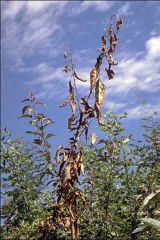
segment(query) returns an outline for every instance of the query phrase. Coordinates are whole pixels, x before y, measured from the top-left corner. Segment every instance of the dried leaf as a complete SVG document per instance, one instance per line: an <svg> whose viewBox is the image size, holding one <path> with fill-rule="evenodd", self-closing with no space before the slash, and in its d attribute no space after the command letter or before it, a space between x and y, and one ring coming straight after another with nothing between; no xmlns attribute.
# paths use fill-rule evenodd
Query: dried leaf
<svg viewBox="0 0 160 240"><path fill-rule="evenodd" d="M106 87L100 79L99 78L96 84L95 93L95 97L96 103L99 103L97 104L102 105L104 97L104 92L105 94Z"/></svg>
<svg viewBox="0 0 160 240"><path fill-rule="evenodd" d="M71 83L71 81L69 81L69 94L67 98L63 104L58 107L64 107L72 100L73 100L74 95L74 91L73 87Z"/></svg>
<svg viewBox="0 0 160 240"><path fill-rule="evenodd" d="M97 117L99 125L102 125L102 121L101 110L101 106L97 103L94 104L94 105Z"/></svg>
<svg viewBox="0 0 160 240"><path fill-rule="evenodd" d="M68 159L68 155L64 150L63 155L63 157L62 161L66 161Z"/></svg>
<svg viewBox="0 0 160 240"><path fill-rule="evenodd" d="M63 174L63 183L64 183L69 180L71 179L70 170L71 172L71 165L72 164L68 163L65 168Z"/></svg>
<svg viewBox="0 0 160 240"><path fill-rule="evenodd" d="M65 161L63 161L60 165L59 169L59 173L58 173L60 177L62 171L65 164Z"/></svg>
<svg viewBox="0 0 160 240"><path fill-rule="evenodd" d="M84 166L82 162L80 166L80 170L82 174L83 176L84 174Z"/></svg>
<svg viewBox="0 0 160 240"><path fill-rule="evenodd" d="M73 95L71 94L70 94L69 95L63 104L58 107L62 108L60 107L64 107L73 99Z"/></svg>
<svg viewBox="0 0 160 240"><path fill-rule="evenodd" d="M94 145L96 141L97 136L95 135L97 134L93 133L91 135L91 143Z"/></svg>
<svg viewBox="0 0 160 240"><path fill-rule="evenodd" d="M80 232L79 231L79 227L77 221L75 221L71 223L71 227L72 237L73 240L77 240L79 236Z"/></svg>
<svg viewBox="0 0 160 240"><path fill-rule="evenodd" d="M115 49L118 44L118 39L116 35L116 34L112 35L110 37L110 46L113 50L114 52L115 50Z"/></svg>
<svg viewBox="0 0 160 240"><path fill-rule="evenodd" d="M90 92L91 94L95 86L98 74L97 73L97 68L94 66L90 73Z"/></svg>
<svg viewBox="0 0 160 240"><path fill-rule="evenodd" d="M75 71L74 72L74 76L79 80L83 82L86 82L88 80L85 80L79 77Z"/></svg>
<svg viewBox="0 0 160 240"><path fill-rule="evenodd" d="M28 115L32 116L31 115L31 114L33 111L32 107L28 105L26 106L24 106L22 110L22 115L24 115L24 114L28 109Z"/></svg>
<svg viewBox="0 0 160 240"><path fill-rule="evenodd" d="M121 18L119 17L118 18L117 17L116 28L118 32L120 28L123 24L123 22Z"/></svg>
<svg viewBox="0 0 160 240"><path fill-rule="evenodd" d="M62 71L64 71L66 74L68 71L72 71L71 70L68 66L67 64L66 67L65 65Z"/></svg>
<svg viewBox="0 0 160 240"><path fill-rule="evenodd" d="M109 80L112 79L114 79L114 74L113 70L110 70L106 68L104 69L106 70Z"/></svg>
<svg viewBox="0 0 160 240"><path fill-rule="evenodd" d="M29 101L31 100L28 98L25 99L23 99L22 102Z"/></svg>
<svg viewBox="0 0 160 240"><path fill-rule="evenodd" d="M70 104L73 115L75 112L76 106L76 102L73 100Z"/></svg>
<svg viewBox="0 0 160 240"><path fill-rule="evenodd" d="M60 160L59 161L60 152L61 148L62 150L62 146L60 144L57 148L55 158L55 159L58 164Z"/></svg>
<svg viewBox="0 0 160 240"><path fill-rule="evenodd" d="M72 129L73 121L74 123L75 117L73 113L72 115L68 120L68 129Z"/></svg>

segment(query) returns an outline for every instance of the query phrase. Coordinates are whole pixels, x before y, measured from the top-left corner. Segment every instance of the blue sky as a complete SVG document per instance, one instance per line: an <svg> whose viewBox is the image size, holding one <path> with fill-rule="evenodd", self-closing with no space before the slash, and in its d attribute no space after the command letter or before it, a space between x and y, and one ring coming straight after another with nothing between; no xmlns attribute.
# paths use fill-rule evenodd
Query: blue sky
<svg viewBox="0 0 160 240"><path fill-rule="evenodd" d="M97 50L101 46L100 39L108 23L110 16L114 14L119 14L123 19L124 25L119 34L119 43L115 57L119 64L115 68L115 80L108 81L105 71L102 71L102 78L107 88L103 109L104 114L108 111L112 110L117 113L122 113L126 111L129 113L129 118L124 124L130 132L138 135L141 122L140 118L146 115L146 109L138 103L139 99L146 100L152 111L159 111L160 107L160 95L159 97L160 83L159 79L160 73L160 5L158 1L1 1L2 17L2 53L1 96L2 126L6 126L11 131L13 136L20 135L27 139L27 135L23 132L30 129L25 120L18 120L22 107L21 100L27 96L28 92L33 91L40 100L46 103L48 108L45 112L56 122L49 131L57 134L52 145L65 144L67 135L67 119L70 114L69 106L64 109L59 109L58 106L63 103L67 95L67 88L69 77L62 70L64 65L63 56L66 43L70 47L75 65L78 73L84 78L89 79L89 75L98 55ZM89 81L87 83L79 84L80 93L84 96L88 94L89 88ZM92 125L92 130L96 132Z"/></svg>

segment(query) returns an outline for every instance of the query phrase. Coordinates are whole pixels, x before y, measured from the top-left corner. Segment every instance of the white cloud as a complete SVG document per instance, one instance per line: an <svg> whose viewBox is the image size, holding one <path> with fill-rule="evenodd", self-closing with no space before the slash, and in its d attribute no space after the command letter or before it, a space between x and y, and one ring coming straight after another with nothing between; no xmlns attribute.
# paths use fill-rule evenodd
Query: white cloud
<svg viewBox="0 0 160 240"><path fill-rule="evenodd" d="M56 1L6 1L6 3L2 4L3 11L2 12L2 20L4 20L8 18L16 18L19 13L23 10L24 11L26 11L27 15L33 15L44 12L48 7L52 7L57 9L57 5L59 8L59 10L63 8L69 2L65 1L60 1L62 2Z"/></svg>
<svg viewBox="0 0 160 240"><path fill-rule="evenodd" d="M49 65L41 59L35 66L25 65L23 61L27 56L32 56L41 54L44 56L50 54L57 55L60 49L62 52L63 38L63 30L60 17L64 14L68 14L69 11L65 11L68 3L67 1L10 1L2 5L3 9L2 13L3 27L3 38L2 36L3 51L11 56L21 72L33 72L37 73L37 78L29 82L34 87L40 86L40 96L52 98L54 96L63 97L67 95L67 87L64 92L64 86L67 86L69 77L62 72L62 67L55 68L53 61L53 66ZM102 72L102 78L107 86L106 95L107 99L104 104L105 109L112 108L118 110L125 110L126 106L131 105L133 99L130 99L131 94L138 91L142 92L155 93L160 90L159 73L160 40L160 36L152 36L146 43L146 50L142 56L137 53L133 56L129 55L127 51L122 54L118 54L119 62L118 66L115 67L115 79L106 83L107 75ZM89 48L74 54L73 55L76 61L76 70L82 78L89 79L89 73L96 60L96 51L93 53ZM70 7L74 6L75 14L83 12L90 8L94 8L97 11L102 12L108 10L113 6L114 2L110 1L80 1L77 3L69 3ZM119 10L119 15L127 15L130 9L130 5L127 1ZM77 85L80 89L80 92L86 94L86 88L89 88L89 81L85 83L77 81ZM131 115L140 114L140 107L132 108ZM18 21L17 15L23 11L23 15L21 21ZM108 100L114 98L114 101L107 102ZM134 20L131 24L136 24ZM56 87L56 91L54 91L55 85ZM55 34L59 31L60 34ZM72 26L74 28L74 22Z"/></svg>
<svg viewBox="0 0 160 240"><path fill-rule="evenodd" d="M160 36L156 36L158 37L153 37L147 41L146 46L146 47L148 51L148 57L152 58L150 59L156 58L160 58Z"/></svg>
<svg viewBox="0 0 160 240"><path fill-rule="evenodd" d="M134 107L128 108L125 110L128 114L128 118L130 119L134 119L143 118L149 116L149 115L155 113L153 112L158 112L160 108L160 104L147 104L148 106L146 107L143 105L138 106Z"/></svg>
<svg viewBox="0 0 160 240"><path fill-rule="evenodd" d="M119 103L115 101L108 101L108 100L107 98L104 102L103 107L109 111L114 111L112 112L118 111L124 109L124 108L126 105L126 103Z"/></svg>
<svg viewBox="0 0 160 240"><path fill-rule="evenodd" d="M130 10L130 6L129 2L127 2L121 6L118 11L118 15L124 17L122 16L127 16L132 14L132 12Z"/></svg>
<svg viewBox="0 0 160 240"><path fill-rule="evenodd" d="M76 14L81 13L85 11L90 8L94 8L95 10L100 12L104 12L108 10L114 5L114 1L83 1L79 6L77 9Z"/></svg>
<svg viewBox="0 0 160 240"><path fill-rule="evenodd" d="M4 20L8 18L15 18L19 13L25 6L25 1L6 1L6 2L2 4L2 10L3 8L2 15L2 20Z"/></svg>
<svg viewBox="0 0 160 240"><path fill-rule="evenodd" d="M55 1L9 1L2 5L3 10L2 13L2 46L5 56L9 56L13 61L15 66L21 67L26 58L35 55L35 53L41 55L45 55L47 51L47 53L51 55L56 55L61 46L59 43L59 37L55 37L55 34L59 31L61 31L60 17L64 12L66 7L67 1L61 1L63 2ZM21 19L19 22L18 15L20 13L24 13L21 15ZM21 62L21 65L17 64ZM47 6L49 8L46 10Z"/></svg>
<svg viewBox="0 0 160 240"><path fill-rule="evenodd" d="M144 57L139 58L133 57L129 57L121 59L116 69L116 75L115 79L110 81L108 84L108 93L111 97L113 94L120 94L118 95L124 94L122 95L127 97L127 95L131 93L130 92L134 90L138 91L157 92L160 88L159 75L160 69L159 65L160 66L158 57L160 56L160 37L151 37L146 43L146 52L144 56Z"/></svg>

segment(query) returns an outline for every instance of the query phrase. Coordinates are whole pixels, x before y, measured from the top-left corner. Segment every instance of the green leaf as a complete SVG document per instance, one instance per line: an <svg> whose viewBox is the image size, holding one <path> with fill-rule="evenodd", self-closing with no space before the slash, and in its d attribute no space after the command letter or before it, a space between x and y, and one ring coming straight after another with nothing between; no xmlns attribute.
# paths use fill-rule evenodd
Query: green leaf
<svg viewBox="0 0 160 240"><path fill-rule="evenodd" d="M42 143L43 142L39 139L34 139L33 142L34 143L38 145L41 145Z"/></svg>
<svg viewBox="0 0 160 240"><path fill-rule="evenodd" d="M152 218L141 218L140 220L147 224L148 225L153 226L151 227L155 227L155 228L160 230L160 221Z"/></svg>
<svg viewBox="0 0 160 240"><path fill-rule="evenodd" d="M55 136L55 134L47 134L46 137L46 139L50 138Z"/></svg>
<svg viewBox="0 0 160 240"><path fill-rule="evenodd" d="M40 135L38 132L29 131L24 132L30 134L37 136Z"/></svg>

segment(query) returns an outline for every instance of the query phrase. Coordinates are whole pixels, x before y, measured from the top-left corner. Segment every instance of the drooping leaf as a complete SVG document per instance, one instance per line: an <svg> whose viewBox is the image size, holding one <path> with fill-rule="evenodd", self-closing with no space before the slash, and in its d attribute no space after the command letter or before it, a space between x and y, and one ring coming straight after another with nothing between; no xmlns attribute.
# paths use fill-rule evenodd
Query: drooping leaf
<svg viewBox="0 0 160 240"><path fill-rule="evenodd" d="M72 100L70 104L72 112L74 114L75 114L76 104L77 103L73 100L73 102Z"/></svg>
<svg viewBox="0 0 160 240"><path fill-rule="evenodd" d="M30 99L28 98L24 99L23 98L22 102L30 101Z"/></svg>
<svg viewBox="0 0 160 240"><path fill-rule="evenodd" d="M95 109L97 116L98 122L101 126L102 123L101 110L102 102L103 104L104 95L106 87L100 79L98 79L97 83L96 81L95 96Z"/></svg>
<svg viewBox="0 0 160 240"><path fill-rule="evenodd" d="M74 89L72 85L71 81L69 81L69 94L67 98L63 104L58 107L65 107L72 99L73 101L74 93Z"/></svg>
<svg viewBox="0 0 160 240"><path fill-rule="evenodd" d="M63 104L59 106L61 108L66 106L73 98L72 94L69 94L67 98Z"/></svg>
<svg viewBox="0 0 160 240"><path fill-rule="evenodd" d="M31 114L30 115L31 112L32 111L33 111L32 107L28 105L26 106L24 106L22 110L22 115L24 115L27 110L29 111L28 113L30 116Z"/></svg>
<svg viewBox="0 0 160 240"><path fill-rule="evenodd" d="M95 99L96 103L99 103L97 104L102 105L104 97L104 92L105 94L106 87L103 82L99 79L98 80L96 83L95 94Z"/></svg>
<svg viewBox="0 0 160 240"><path fill-rule="evenodd" d="M71 71L71 70L67 64L66 67L65 65L62 71L64 71L66 73L70 71Z"/></svg>
<svg viewBox="0 0 160 240"><path fill-rule="evenodd" d="M83 176L84 174L84 166L82 162L80 165L80 170L82 174Z"/></svg>
<svg viewBox="0 0 160 240"><path fill-rule="evenodd" d="M74 71L74 76L79 80L83 82L86 82L88 80L85 80L79 77L77 73Z"/></svg>
<svg viewBox="0 0 160 240"><path fill-rule="evenodd" d="M94 106L96 112L97 118L99 125L102 125L102 121L101 110L101 105L100 105L97 103L95 103Z"/></svg>
<svg viewBox="0 0 160 240"><path fill-rule="evenodd" d="M92 133L91 136L91 143L94 145L96 141L97 137L95 133Z"/></svg>
<svg viewBox="0 0 160 240"><path fill-rule="evenodd" d="M91 94L95 86L97 79L98 75L97 70L98 69L94 66L90 73L90 92Z"/></svg>
<svg viewBox="0 0 160 240"><path fill-rule="evenodd" d="M63 161L60 165L59 170L59 174L58 172L59 176L60 176L65 164L65 161Z"/></svg>
<svg viewBox="0 0 160 240"><path fill-rule="evenodd" d="M68 163L65 168L63 172L63 183L65 183L67 181L71 179L71 174L70 173L71 169L71 165L72 164Z"/></svg>
<svg viewBox="0 0 160 240"><path fill-rule="evenodd" d="M118 15L117 18L116 25L116 29L118 32L120 28L123 24L122 17L121 19Z"/></svg>
<svg viewBox="0 0 160 240"><path fill-rule="evenodd" d="M24 114L22 115L18 118L26 118L27 117L32 118L32 116L28 114Z"/></svg>
<svg viewBox="0 0 160 240"><path fill-rule="evenodd" d="M68 122L68 129L72 129L72 125L75 125L74 122L76 118L74 114L73 113L71 117L69 117Z"/></svg>
<svg viewBox="0 0 160 240"><path fill-rule="evenodd" d="M61 151L62 147L60 144L57 148L56 152L55 157L56 162L59 163L60 149Z"/></svg>
<svg viewBox="0 0 160 240"><path fill-rule="evenodd" d="M106 71L108 76L109 80L114 79L114 71L111 69L109 69L105 68Z"/></svg>

